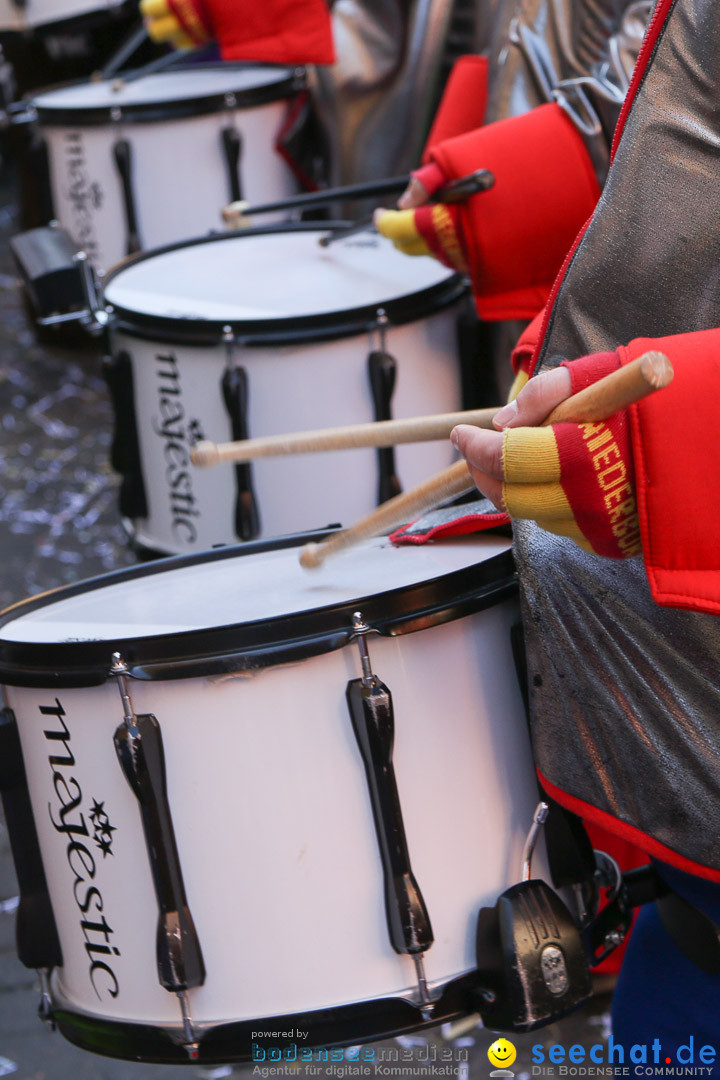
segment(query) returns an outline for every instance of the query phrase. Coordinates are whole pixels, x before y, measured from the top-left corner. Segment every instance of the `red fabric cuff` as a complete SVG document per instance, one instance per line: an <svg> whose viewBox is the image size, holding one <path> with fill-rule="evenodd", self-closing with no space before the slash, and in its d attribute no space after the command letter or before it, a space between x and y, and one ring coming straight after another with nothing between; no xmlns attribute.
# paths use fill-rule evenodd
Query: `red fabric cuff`
<svg viewBox="0 0 720 1080"><path fill-rule="evenodd" d="M540 106L527 114L498 122L435 146L430 155L452 181L482 167L492 170L496 184L488 191L479 193L459 206L462 231L466 239L471 274L477 297L487 298L496 317L507 317L525 302L533 316L546 299L565 256L580 228L592 213L600 192L589 156L577 129L557 104Z"/></svg>
<svg viewBox="0 0 720 1080"><path fill-rule="evenodd" d="M550 292L550 287L546 284L541 286L530 286L519 289L507 289L495 295L475 295L475 302L477 311L480 318L487 321L518 320L528 320L533 319L539 308L545 308Z"/></svg>
<svg viewBox="0 0 720 1080"><path fill-rule="evenodd" d="M486 56L469 55L459 57L452 69L430 131L423 155L423 161L427 161L434 146L438 143L481 127L484 121L488 97L488 78L489 62Z"/></svg>
<svg viewBox="0 0 720 1080"><path fill-rule="evenodd" d="M612 352L594 353L572 361L564 361L561 366L567 368L571 377L571 390L574 395L620 368L620 361L617 351Z"/></svg>
<svg viewBox="0 0 720 1080"><path fill-rule="evenodd" d="M720 390L720 330L716 329L652 339L638 338L618 350L623 365L651 349L664 352L671 359L675 374L670 386L650 395L629 409L634 455L638 509L645 565L653 598L658 604L720 615L720 547L717 520L717 493L720 488L720 455L717 450L717 397Z"/></svg>
<svg viewBox="0 0 720 1080"><path fill-rule="evenodd" d="M236 0L205 0L216 34L222 57L226 60L248 60L286 64L303 63L330 64L335 61L330 15L324 0L268 0L256 5L239 4Z"/></svg>

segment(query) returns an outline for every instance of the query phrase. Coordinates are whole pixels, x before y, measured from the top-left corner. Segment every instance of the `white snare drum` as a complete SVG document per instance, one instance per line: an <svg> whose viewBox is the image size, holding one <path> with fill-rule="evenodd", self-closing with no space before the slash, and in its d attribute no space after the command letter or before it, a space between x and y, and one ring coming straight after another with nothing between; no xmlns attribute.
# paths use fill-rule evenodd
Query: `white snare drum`
<svg viewBox="0 0 720 1080"><path fill-rule="evenodd" d="M109 11L116 11L124 6L126 0L60 0L0 0L0 31L26 31L56 23L60 24L88 16L97 16Z"/></svg>
<svg viewBox="0 0 720 1080"><path fill-rule="evenodd" d="M187 553L219 544L351 522L400 489L411 487L453 462L450 441L417 444L386 451L358 450L271 459L238 468L193 469L188 460L192 444L202 437L216 441L450 411L462 408L456 321L467 292L464 281L430 258L409 259L378 235L354 236L321 249L317 224L280 230L252 230L148 254L116 270L106 283L105 297L115 313L112 343L118 435L114 461L127 480L121 506L142 546L166 553Z"/></svg>
<svg viewBox="0 0 720 1080"><path fill-rule="evenodd" d="M524 840L538 798L525 717L511 654L510 630L518 615L509 541L487 536L421 547L392 548L384 538L368 542L310 575L299 567L297 545L257 544L123 571L31 600L8 610L0 621L0 676L19 735L46 886L63 957L35 955L34 965L50 968L51 1009L62 1032L81 1046L116 1056L170 1063L190 1052L202 1061L245 1061L260 1031L307 1031L303 1046L346 1044L395 1034L471 1011L477 914L520 877ZM363 650L368 651L375 713L362 749ZM398 949L396 914L410 875L414 875L413 916ZM13 848L33 855L32 824L14 815ZM423 1012L416 964L409 952L413 942L424 962L428 1005ZM37 942L53 919L35 927L30 910L23 934ZM392 877L381 854L383 830L393 838ZM33 866L34 912L41 911L41 870ZM160 906L159 957L175 948L173 966L155 960Z"/></svg>
<svg viewBox="0 0 720 1080"><path fill-rule="evenodd" d="M31 103L48 150L55 216L98 268L106 270L127 254L222 229L221 209L234 198L264 201L284 198L296 190L295 177L274 146L298 86L298 75L285 67L223 63L155 73L125 82L121 79L82 83L37 94Z"/></svg>

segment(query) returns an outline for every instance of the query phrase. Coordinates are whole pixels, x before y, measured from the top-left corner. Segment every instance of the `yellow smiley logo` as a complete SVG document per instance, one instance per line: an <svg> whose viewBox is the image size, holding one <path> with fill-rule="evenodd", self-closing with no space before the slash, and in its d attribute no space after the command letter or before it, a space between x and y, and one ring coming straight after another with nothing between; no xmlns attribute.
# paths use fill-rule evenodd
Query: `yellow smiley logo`
<svg viewBox="0 0 720 1080"><path fill-rule="evenodd" d="M500 1038L491 1045L488 1050L488 1058L491 1064L497 1067L506 1068L513 1064L516 1058L516 1049L514 1045L504 1038Z"/></svg>

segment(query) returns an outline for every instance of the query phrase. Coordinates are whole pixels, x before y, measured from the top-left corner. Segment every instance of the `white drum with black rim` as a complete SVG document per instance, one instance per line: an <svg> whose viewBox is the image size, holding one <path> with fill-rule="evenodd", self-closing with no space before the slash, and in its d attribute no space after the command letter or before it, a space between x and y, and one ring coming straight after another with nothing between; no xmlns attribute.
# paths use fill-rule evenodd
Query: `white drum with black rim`
<svg viewBox="0 0 720 1080"><path fill-rule="evenodd" d="M113 462L126 479L120 505L140 545L164 553L186 553L217 545L351 522L400 490L414 486L453 462L450 441L414 444L383 451L358 450L270 459L243 466L202 469L190 465L191 446L199 439L228 440L451 411L462 408L458 320L467 303L466 282L430 258L408 259L381 236L368 234L344 238L323 249L317 241L326 233L312 225L243 232L146 254L116 270L105 284L105 299L112 312L112 366L109 372L118 423Z"/></svg>
<svg viewBox="0 0 720 1080"><path fill-rule="evenodd" d="M298 189L292 171L275 147L301 83L301 75L281 66L223 63L186 67L133 78L81 83L40 93L29 103L47 147L55 216L98 269L107 270L127 254L222 229L222 208L231 200L269 201L284 198Z"/></svg>
<svg viewBox="0 0 720 1080"><path fill-rule="evenodd" d="M105 13L121 10L126 5L126 0L52 0L0 0L0 31L26 31L54 24L76 26L81 19L101 17Z"/></svg>
<svg viewBox="0 0 720 1080"><path fill-rule="evenodd" d="M18 604L0 618L0 678L8 698L0 729L7 777L4 797L22 893L17 943L24 962L45 970L46 1010L68 1038L90 1050L145 1061L237 1062L278 1041L258 1033L302 1031L302 1047L352 1044L422 1027L477 1009L475 929L478 913L518 880L538 792L509 638L518 614L510 541L485 535L421 547L394 548L384 539L369 541L310 574L299 567L297 545L262 542L123 571Z"/></svg>

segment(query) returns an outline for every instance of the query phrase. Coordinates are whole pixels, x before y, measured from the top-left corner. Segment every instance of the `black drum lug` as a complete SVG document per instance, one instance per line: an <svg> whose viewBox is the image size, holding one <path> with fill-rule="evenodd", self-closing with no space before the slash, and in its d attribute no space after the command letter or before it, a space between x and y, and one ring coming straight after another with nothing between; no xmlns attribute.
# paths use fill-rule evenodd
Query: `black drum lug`
<svg viewBox="0 0 720 1080"><path fill-rule="evenodd" d="M49 970L62 964L62 953L46 880L27 782L16 718L12 709L0 709L0 790L20 892L20 899L16 921L16 941L19 960L28 968Z"/></svg>
<svg viewBox="0 0 720 1080"><path fill-rule="evenodd" d="M247 374L244 368L232 365L227 367L223 375L221 387L223 400L230 420L233 441L248 439L248 428L247 415L249 395ZM245 541L254 539L260 533L260 517L253 487L251 464L245 463L234 466L236 486L235 531L239 539Z"/></svg>
<svg viewBox="0 0 720 1080"><path fill-rule="evenodd" d="M113 406L115 424L110 463L122 478L119 500L121 515L132 520L148 517L146 492L142 468L135 402L132 360L128 352L122 351L113 357L106 355L103 362L103 371L110 393Z"/></svg>

